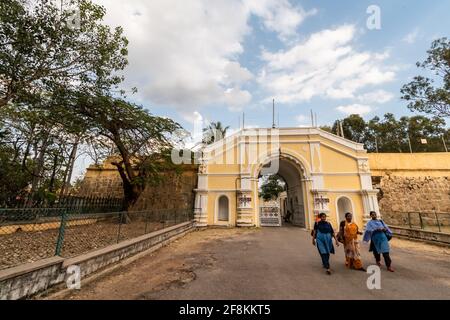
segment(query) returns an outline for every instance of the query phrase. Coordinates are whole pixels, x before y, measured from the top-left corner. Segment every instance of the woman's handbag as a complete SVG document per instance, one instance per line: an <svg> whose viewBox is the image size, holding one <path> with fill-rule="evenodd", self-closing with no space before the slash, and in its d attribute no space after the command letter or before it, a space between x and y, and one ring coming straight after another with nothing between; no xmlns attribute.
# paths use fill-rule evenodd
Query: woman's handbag
<svg viewBox="0 0 450 320"><path fill-rule="evenodd" d="M384 230L384 232L386 236L388 241L390 241L392 239L392 235L391 233L387 231L387 228L383 220L381 220L382 223L386 230Z"/></svg>
<svg viewBox="0 0 450 320"><path fill-rule="evenodd" d="M343 243L344 243L344 229L342 225L342 221L339 229L339 233L338 231L336 238L338 242Z"/></svg>
<svg viewBox="0 0 450 320"><path fill-rule="evenodd" d="M344 238L342 230L341 229L338 233L336 239L337 237L338 242L343 243L344 243Z"/></svg>

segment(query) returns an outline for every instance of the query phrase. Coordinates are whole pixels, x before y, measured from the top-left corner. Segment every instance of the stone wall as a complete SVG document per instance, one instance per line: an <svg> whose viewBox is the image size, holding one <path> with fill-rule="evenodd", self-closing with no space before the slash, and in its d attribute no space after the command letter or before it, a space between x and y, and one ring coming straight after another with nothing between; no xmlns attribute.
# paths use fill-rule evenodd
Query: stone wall
<svg viewBox="0 0 450 320"><path fill-rule="evenodd" d="M162 177L161 182L154 185L147 185L137 202L130 210L165 209L193 209L195 196L194 191L197 185L197 166L191 165L183 165L179 174L172 171L165 172L161 172ZM106 160L102 165L92 165L88 168L77 195L84 196L112 197L117 198L123 197L122 181L117 171L116 167L110 164L110 160Z"/></svg>
<svg viewBox="0 0 450 320"><path fill-rule="evenodd" d="M416 153L410 154L372 153L368 154L373 186L379 190L378 199L381 212L385 219L397 225L406 226L410 224L414 227L420 227L424 225L434 231L438 231L435 213L439 214L438 218L441 226L448 226L450 218L450 153ZM418 216L420 211L422 217Z"/></svg>
<svg viewBox="0 0 450 320"><path fill-rule="evenodd" d="M381 212L432 212L436 211L441 212L450 212L450 177L403 177L387 175L379 178L379 183L374 186L380 189L379 200L379 204ZM376 181L376 176L373 181Z"/></svg>

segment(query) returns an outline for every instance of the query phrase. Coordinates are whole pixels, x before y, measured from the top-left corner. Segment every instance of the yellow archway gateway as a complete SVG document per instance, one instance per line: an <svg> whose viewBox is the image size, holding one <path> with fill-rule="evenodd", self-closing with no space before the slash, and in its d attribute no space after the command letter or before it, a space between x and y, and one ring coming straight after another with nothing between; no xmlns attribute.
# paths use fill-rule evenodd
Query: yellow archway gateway
<svg viewBox="0 0 450 320"><path fill-rule="evenodd" d="M331 222L337 228L337 200L343 196L351 201L357 224L362 226L371 211L379 212L376 195L377 191L372 188L371 177L366 151L362 145L337 136L317 128L281 128L279 129L245 129L204 148L199 170L195 204L195 216L198 226L224 224L224 221L218 222L217 217L219 198L225 196L229 199L228 208L229 215L226 224L230 226L260 226L259 216L258 177L262 174L279 174L286 181L288 188L287 204L293 209L293 224L309 229L313 227L314 217L320 212L327 213Z"/></svg>

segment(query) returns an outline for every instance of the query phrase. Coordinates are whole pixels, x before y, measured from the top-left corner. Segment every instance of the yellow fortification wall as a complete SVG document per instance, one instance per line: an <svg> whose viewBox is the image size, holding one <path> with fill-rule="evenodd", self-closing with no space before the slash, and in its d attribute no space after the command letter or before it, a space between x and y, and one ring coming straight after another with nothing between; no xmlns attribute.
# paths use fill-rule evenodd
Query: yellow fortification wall
<svg viewBox="0 0 450 320"><path fill-rule="evenodd" d="M413 212L450 212L450 153L368 153L357 144L324 132L316 128L280 129L279 148L281 162L280 171L286 180L290 180L291 192L287 199L287 207L300 208L301 212L296 212L296 224L310 229L315 214L321 211L327 212L332 223L336 226L343 211L352 211L358 223L363 224L369 210L374 209L385 215L394 216L398 213ZM150 188L143 193L136 207L145 208L177 203L178 206L194 208L200 225L224 225L233 226L260 225L259 217L258 176L262 166L270 162L270 156L266 155L258 159L262 150L261 146L267 144L262 140L256 140L252 135L257 131L248 130L234 135L223 147L209 146L205 151L205 162L197 171L197 167L188 168L181 177L182 183L171 176L163 186ZM122 196L120 177L113 166L107 162L100 166L91 166L87 171L81 192L98 196ZM221 201L227 203L228 217L225 222L219 219L219 202L221 197L226 197ZM242 164L237 163L239 155L248 151Z"/></svg>

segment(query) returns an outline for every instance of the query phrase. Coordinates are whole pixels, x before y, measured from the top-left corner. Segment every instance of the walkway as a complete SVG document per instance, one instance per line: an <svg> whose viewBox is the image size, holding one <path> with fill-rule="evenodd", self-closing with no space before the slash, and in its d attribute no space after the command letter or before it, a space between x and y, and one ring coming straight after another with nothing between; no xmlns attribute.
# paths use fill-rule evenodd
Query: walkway
<svg viewBox="0 0 450 320"><path fill-rule="evenodd" d="M366 284L367 274L359 271L347 270L343 264L343 249L341 245L331 262L334 273L330 276L324 274L316 248L312 246L309 233L301 229L293 227L282 228L242 229L210 229L194 232L166 247L144 257L82 287L80 291L61 298L68 299L450 299L450 250L438 247L397 239L392 240L393 250L392 255L395 274L382 269L381 290L368 290ZM373 263L373 258L367 251L367 246L362 246L365 265Z"/></svg>

